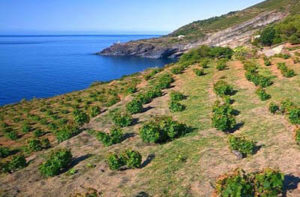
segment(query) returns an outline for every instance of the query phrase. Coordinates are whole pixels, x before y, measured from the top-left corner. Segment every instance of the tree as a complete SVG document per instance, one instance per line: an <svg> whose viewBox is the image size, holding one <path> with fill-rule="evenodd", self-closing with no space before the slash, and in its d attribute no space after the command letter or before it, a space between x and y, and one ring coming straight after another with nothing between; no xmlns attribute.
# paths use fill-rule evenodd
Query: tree
<svg viewBox="0 0 300 197"><path fill-rule="evenodd" d="M262 44L267 46L271 46L273 44L273 40L275 39L276 32L274 28L274 27L271 26L266 28L262 31L260 39Z"/></svg>

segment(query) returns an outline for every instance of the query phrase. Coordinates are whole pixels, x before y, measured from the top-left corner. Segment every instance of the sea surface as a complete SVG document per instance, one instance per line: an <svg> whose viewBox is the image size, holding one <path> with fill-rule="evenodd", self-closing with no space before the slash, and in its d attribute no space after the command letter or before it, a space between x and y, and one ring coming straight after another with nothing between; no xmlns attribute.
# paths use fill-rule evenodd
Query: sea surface
<svg viewBox="0 0 300 197"><path fill-rule="evenodd" d="M87 88L93 81L107 81L119 78L126 75L141 71L149 67L160 67L171 61L169 60L158 60L129 57L106 57L93 54L117 42L126 42L126 41L156 37L155 35L123 35L73 36L70 35L66 36L0 36L0 105L11 104L19 101L24 98L28 100L34 98L44 98Z"/></svg>

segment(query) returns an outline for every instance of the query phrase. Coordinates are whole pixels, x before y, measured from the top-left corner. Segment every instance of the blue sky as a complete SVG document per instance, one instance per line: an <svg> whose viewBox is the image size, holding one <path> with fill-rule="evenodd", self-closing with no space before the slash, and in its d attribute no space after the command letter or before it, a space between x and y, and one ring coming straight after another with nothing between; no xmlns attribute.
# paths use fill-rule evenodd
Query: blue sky
<svg viewBox="0 0 300 197"><path fill-rule="evenodd" d="M0 0L0 34L49 33L144 33L165 33L170 32L181 26L193 21L227 13L230 11L239 10L263 1L261 0Z"/></svg>

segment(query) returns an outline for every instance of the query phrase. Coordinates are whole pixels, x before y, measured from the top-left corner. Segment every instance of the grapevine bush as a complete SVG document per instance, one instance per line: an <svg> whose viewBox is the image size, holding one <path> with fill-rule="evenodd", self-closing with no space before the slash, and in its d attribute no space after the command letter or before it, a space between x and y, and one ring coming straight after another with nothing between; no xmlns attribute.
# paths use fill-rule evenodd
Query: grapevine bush
<svg viewBox="0 0 300 197"><path fill-rule="evenodd" d="M80 129L79 128L75 126L68 125L66 126L61 129L54 132L55 136L59 143L60 143L71 138L76 135L80 133Z"/></svg>
<svg viewBox="0 0 300 197"><path fill-rule="evenodd" d="M269 107L269 111L273 114L274 114L280 110L280 109L278 105L274 103L270 103Z"/></svg>
<svg viewBox="0 0 300 197"><path fill-rule="evenodd" d="M72 159L72 154L70 150L66 149L57 149L59 150L52 151L49 156L48 160L39 166L39 169L42 175L43 175L46 177L50 177L55 176L59 174L65 170L71 165Z"/></svg>
<svg viewBox="0 0 300 197"><path fill-rule="evenodd" d="M129 113L134 114L140 113L143 112L143 105L141 101L136 99L134 99L126 105L126 108Z"/></svg>
<svg viewBox="0 0 300 197"><path fill-rule="evenodd" d="M245 75L247 79L247 80L252 82L257 86L259 86L263 88L267 87L272 85L274 83L271 80L271 78L263 76L258 73L258 68L256 64L252 62L244 62L244 68L246 71Z"/></svg>
<svg viewBox="0 0 300 197"><path fill-rule="evenodd" d="M248 157L246 156L253 155L255 153L256 147L255 142L248 140L247 139L243 137L239 137L232 135L228 137L228 139L231 150L234 150L240 152L243 156L244 157Z"/></svg>
<svg viewBox="0 0 300 197"><path fill-rule="evenodd" d="M271 98L271 95L267 94L265 90L266 89L260 88L259 87L256 91L256 93L259 97L261 101L265 101Z"/></svg>
<svg viewBox="0 0 300 197"><path fill-rule="evenodd" d="M232 107L230 105L226 104L221 104L218 102L214 105L213 110L213 115L212 120L213 126L219 130L224 131L224 132L232 130L236 125L236 121L234 115L234 111Z"/></svg>
<svg viewBox="0 0 300 197"><path fill-rule="evenodd" d="M225 81L221 80L219 81L215 84L214 85L214 90L216 94L222 97L227 96L229 96L233 94L234 92L233 87L226 83Z"/></svg>
<svg viewBox="0 0 300 197"><path fill-rule="evenodd" d="M220 71L225 70L227 67L227 60L223 59L222 59L218 61L217 64L216 69Z"/></svg>
<svg viewBox="0 0 300 197"><path fill-rule="evenodd" d="M90 115L91 117L95 117L99 114L100 114L101 111L99 107L97 106L92 106L90 109Z"/></svg>
<svg viewBox="0 0 300 197"><path fill-rule="evenodd" d="M186 134L187 130L187 126L176 121L173 121L171 117L157 117L153 120L148 122L143 125L140 130L140 135L143 141L149 143L162 143L173 140L174 139L182 136Z"/></svg>
<svg viewBox="0 0 300 197"><path fill-rule="evenodd" d="M97 135L97 139L102 142L105 146L109 146L122 142L122 141L124 137L122 129L116 127L112 129L109 134L103 132L99 132Z"/></svg>
<svg viewBox="0 0 300 197"><path fill-rule="evenodd" d="M169 108L171 112L181 112L185 110L186 106L176 101L171 101L169 104Z"/></svg>
<svg viewBox="0 0 300 197"><path fill-rule="evenodd" d="M253 197L258 196L273 197L284 194L283 193L284 175L280 172L276 170L270 169L264 169L263 171L246 174L243 170L238 169L232 173L223 175L217 180L216 185L216 192L218 196L237 197Z"/></svg>
<svg viewBox="0 0 300 197"><path fill-rule="evenodd" d="M264 58L264 62L265 66L271 66L272 64L269 58L265 56Z"/></svg>
<svg viewBox="0 0 300 197"><path fill-rule="evenodd" d="M4 163L0 163L0 172L7 173L11 173L23 168L25 168L27 165L27 163L24 155L16 155L18 156L13 156L13 158L11 160Z"/></svg>
<svg viewBox="0 0 300 197"><path fill-rule="evenodd" d="M183 73L184 69L184 66L174 66L171 70L172 73L175 74L179 74Z"/></svg>
<svg viewBox="0 0 300 197"><path fill-rule="evenodd" d="M125 166L130 169L137 168L141 167L142 158L141 154L137 151L136 151L128 149L126 150L120 154L113 153L108 155L106 161L108 165L111 170L118 170L122 167Z"/></svg>
<svg viewBox="0 0 300 197"><path fill-rule="evenodd" d="M89 116L85 113L79 110L75 110L73 113L74 117L74 121L80 126L81 126L86 123L88 123L90 119L89 120Z"/></svg>
<svg viewBox="0 0 300 197"><path fill-rule="evenodd" d="M0 158L5 158L9 156L12 152L8 147L6 147L0 146Z"/></svg>
<svg viewBox="0 0 300 197"><path fill-rule="evenodd" d="M290 78L294 76L295 76L295 74L294 70L288 68L285 63L278 63L278 68L281 72L284 77Z"/></svg>
<svg viewBox="0 0 300 197"><path fill-rule="evenodd" d="M176 91L172 91L170 94L170 97L171 101L181 101L185 99L185 95L180 92Z"/></svg>
<svg viewBox="0 0 300 197"><path fill-rule="evenodd" d="M193 69L194 73L198 76L202 76L206 74L205 73L204 69Z"/></svg>
<svg viewBox="0 0 300 197"><path fill-rule="evenodd" d="M28 140L27 145L27 150L28 152L32 152L41 151L41 150L50 148L50 143L48 139L49 138L45 138L41 140L37 139L32 139Z"/></svg>
<svg viewBox="0 0 300 197"><path fill-rule="evenodd" d="M112 120L116 126L122 127L126 127L131 126L133 122L133 118L130 114L126 113L117 112L112 114Z"/></svg>

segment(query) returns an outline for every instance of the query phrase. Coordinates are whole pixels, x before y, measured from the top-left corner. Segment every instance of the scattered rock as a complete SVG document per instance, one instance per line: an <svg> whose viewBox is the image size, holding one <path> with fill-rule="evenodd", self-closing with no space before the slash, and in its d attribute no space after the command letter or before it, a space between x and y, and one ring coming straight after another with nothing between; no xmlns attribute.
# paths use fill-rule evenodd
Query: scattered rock
<svg viewBox="0 0 300 197"><path fill-rule="evenodd" d="M243 160L243 156L242 153L238 152L240 151L233 150L232 152L237 158L241 160L242 158Z"/></svg>

